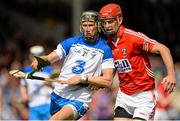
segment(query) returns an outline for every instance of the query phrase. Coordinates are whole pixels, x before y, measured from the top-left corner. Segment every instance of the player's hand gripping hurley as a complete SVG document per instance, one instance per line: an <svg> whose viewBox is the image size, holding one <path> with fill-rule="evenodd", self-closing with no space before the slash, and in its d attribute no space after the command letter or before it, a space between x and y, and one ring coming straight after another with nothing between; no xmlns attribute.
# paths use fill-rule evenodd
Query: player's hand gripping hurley
<svg viewBox="0 0 180 121"><path fill-rule="evenodd" d="M17 78L26 79L35 79L44 81L55 82L59 82L59 80L57 80L50 78L46 78L32 75L37 71L35 70L31 71L30 73L26 74L23 72L19 70L11 70L10 69L9 74ZM50 63L49 62L44 60L41 58L37 56L34 57L36 58L38 62L38 67L37 65L38 69L42 69L40 68L50 65Z"/></svg>
<svg viewBox="0 0 180 121"><path fill-rule="evenodd" d="M26 74L23 72L19 70L11 70L10 69L9 74L17 78L24 79L33 79L45 81L52 82L57 82L59 81L51 78L46 78L37 76L33 76L33 74L37 71L35 70L31 71L30 73Z"/></svg>

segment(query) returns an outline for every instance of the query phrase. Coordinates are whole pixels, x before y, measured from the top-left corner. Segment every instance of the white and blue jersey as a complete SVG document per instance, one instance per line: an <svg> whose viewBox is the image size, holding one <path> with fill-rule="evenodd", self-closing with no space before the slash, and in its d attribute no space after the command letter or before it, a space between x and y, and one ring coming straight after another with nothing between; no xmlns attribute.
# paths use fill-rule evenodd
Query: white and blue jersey
<svg viewBox="0 0 180 121"><path fill-rule="evenodd" d="M52 91L52 88L43 84L45 83L42 81L41 81L34 79L22 79L21 82L22 85L26 85L28 90L28 94L30 98L29 101L29 106L32 107L38 106L44 104L48 104L50 103L50 99L49 98ZM49 77L53 70L52 67L48 66L46 67L44 67L42 71L38 72L36 72L32 75L48 78ZM23 72L28 73L29 73L34 69L30 66L28 66L23 69Z"/></svg>
<svg viewBox="0 0 180 121"><path fill-rule="evenodd" d="M44 84L44 82L39 80L33 79L21 79L21 85L27 86L27 90L29 98L28 102L29 108L29 120L48 120L50 116L50 94L52 93L53 89L49 86ZM45 66L42 71L38 72L36 72L32 75L48 78L53 71L53 68L50 66ZM28 66L23 69L23 72L28 73L29 73L34 69L30 66Z"/></svg>
<svg viewBox="0 0 180 121"><path fill-rule="evenodd" d="M68 80L68 79L78 75L85 75L92 76L97 77L95 76L100 76L101 72L102 69L109 68L114 68L113 59L113 57L111 49L103 38L100 38L94 42L93 43L86 41L82 34L65 40L58 44L57 49L53 51L55 51L56 52L60 59L65 59L63 64L59 78L59 80ZM70 100L77 100L85 103L88 104L91 102L91 96L93 92L92 90L87 90L84 86L80 85L73 85L63 84L57 83L55 87L54 92L55 93L63 98Z"/></svg>

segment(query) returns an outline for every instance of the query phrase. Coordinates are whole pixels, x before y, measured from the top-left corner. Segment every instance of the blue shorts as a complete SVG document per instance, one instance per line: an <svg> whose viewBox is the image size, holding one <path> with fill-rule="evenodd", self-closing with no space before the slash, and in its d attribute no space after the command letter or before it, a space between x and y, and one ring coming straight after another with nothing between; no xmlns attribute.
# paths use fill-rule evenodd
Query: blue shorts
<svg viewBox="0 0 180 121"><path fill-rule="evenodd" d="M77 119L81 118L87 111L89 109L88 107L83 105L83 102L82 102L75 100L71 100L63 98L62 97L58 95L53 92L51 94L51 102L50 111L51 115L55 114L57 112L63 107L67 105L71 106L77 115L77 117L76 115Z"/></svg>
<svg viewBox="0 0 180 121"><path fill-rule="evenodd" d="M46 104L42 105L34 107L30 107L29 110L29 120L48 120L50 117L50 110L49 112L50 108L50 104Z"/></svg>

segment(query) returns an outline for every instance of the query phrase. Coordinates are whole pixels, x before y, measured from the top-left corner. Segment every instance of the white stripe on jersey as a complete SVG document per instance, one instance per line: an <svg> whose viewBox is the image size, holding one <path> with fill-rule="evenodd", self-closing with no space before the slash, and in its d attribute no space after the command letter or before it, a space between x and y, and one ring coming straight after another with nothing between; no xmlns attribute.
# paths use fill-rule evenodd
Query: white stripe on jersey
<svg viewBox="0 0 180 121"><path fill-rule="evenodd" d="M126 29L125 28L125 33L127 33L133 35L134 35L147 41L154 44L156 41L157 40L151 39L142 33L133 31L134 30Z"/></svg>
<svg viewBox="0 0 180 121"><path fill-rule="evenodd" d="M152 70L150 68L149 69L145 63L144 64L145 68L148 73L147 73L150 77L154 78L154 74Z"/></svg>
<svg viewBox="0 0 180 121"><path fill-rule="evenodd" d="M126 29L125 28L125 33L127 33L138 37L142 39L144 39L144 43L143 50L148 51L148 43L146 42L149 42L153 44L155 44L156 40L151 39L147 37L147 36L142 33L133 31L134 30Z"/></svg>

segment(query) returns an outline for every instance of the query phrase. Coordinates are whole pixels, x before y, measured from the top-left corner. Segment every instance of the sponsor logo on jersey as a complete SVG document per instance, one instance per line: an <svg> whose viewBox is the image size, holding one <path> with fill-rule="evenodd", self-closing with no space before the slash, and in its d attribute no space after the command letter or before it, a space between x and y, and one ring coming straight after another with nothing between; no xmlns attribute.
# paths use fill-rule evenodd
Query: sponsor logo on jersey
<svg viewBox="0 0 180 121"><path fill-rule="evenodd" d="M75 52L80 54L81 52L81 48L79 47L74 47L73 51L74 49L74 53Z"/></svg>
<svg viewBox="0 0 180 121"><path fill-rule="evenodd" d="M81 55L82 56L86 57L90 51L91 50L84 47L80 46L76 46L76 48L75 46L73 50L75 50L73 51Z"/></svg>
<svg viewBox="0 0 180 121"><path fill-rule="evenodd" d="M75 50L73 51L79 54L87 59L87 58L92 59L99 53L98 50L94 49L90 49L86 47L80 46L76 46L76 48L75 46L73 50Z"/></svg>
<svg viewBox="0 0 180 121"><path fill-rule="evenodd" d="M90 51L89 49L85 48L83 48L82 51L82 56L85 56L83 57L87 56Z"/></svg>
<svg viewBox="0 0 180 121"><path fill-rule="evenodd" d="M118 72L119 73L126 73L132 71L132 67L128 59L123 59L119 60L115 60L114 65L116 69Z"/></svg>

